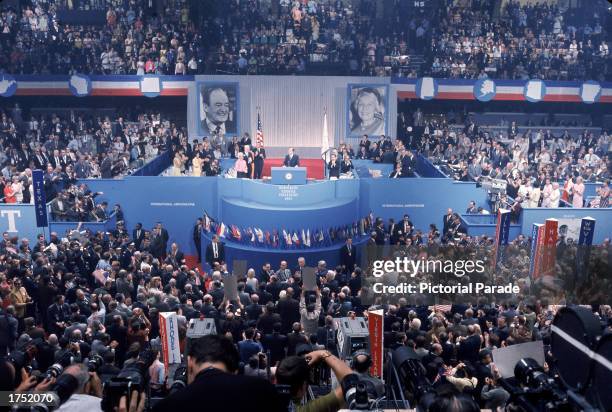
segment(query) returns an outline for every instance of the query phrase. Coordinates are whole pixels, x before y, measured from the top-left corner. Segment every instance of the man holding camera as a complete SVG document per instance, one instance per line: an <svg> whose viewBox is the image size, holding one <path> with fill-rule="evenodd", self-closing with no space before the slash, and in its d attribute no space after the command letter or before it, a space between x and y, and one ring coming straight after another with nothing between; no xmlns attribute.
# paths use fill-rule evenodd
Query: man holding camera
<svg viewBox="0 0 612 412"><path fill-rule="evenodd" d="M326 350L318 350L309 353L303 357L299 356L293 356L285 358L279 365L276 372L277 383L290 386L291 401L296 412L327 412L340 410L344 403L344 392L341 385L326 395L312 400L302 405L302 400L307 392L309 377L311 374L311 369L322 363L331 368L340 383L347 376L353 373L347 364Z"/></svg>
<svg viewBox="0 0 612 412"><path fill-rule="evenodd" d="M75 391L72 394L57 410L59 412L83 411L94 412L101 412L102 384L98 376L95 372L89 372L85 364L80 363L71 365L64 370L63 374L58 377L56 386L53 389L57 391L61 400L62 396L62 388L69 388Z"/></svg>
<svg viewBox="0 0 612 412"><path fill-rule="evenodd" d="M247 376L237 375L239 364L239 354L231 340L219 335L208 335L192 341L187 359L187 386L162 400L154 406L153 412L172 411L182 411L193 410L196 405L201 405L203 409L214 411L228 410L233 411L253 411L272 412L285 410L275 389L269 382L263 379Z"/></svg>

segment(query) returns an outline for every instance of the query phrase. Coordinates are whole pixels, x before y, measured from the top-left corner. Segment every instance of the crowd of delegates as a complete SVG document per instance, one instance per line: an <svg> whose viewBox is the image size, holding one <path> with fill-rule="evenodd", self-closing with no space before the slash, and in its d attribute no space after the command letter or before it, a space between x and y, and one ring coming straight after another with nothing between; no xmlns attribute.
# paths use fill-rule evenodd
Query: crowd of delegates
<svg viewBox="0 0 612 412"><path fill-rule="evenodd" d="M607 131L603 130L598 134L586 128L579 136L571 136L567 130L557 137L548 129L532 129L520 134L515 123L509 125L507 132L497 135L484 127L479 127L471 118L463 128L458 128L442 120L428 120L418 132L412 133L405 139L392 139L388 136L372 136L364 135L360 138L356 153L351 144L341 143L338 148L332 151L331 158L327 165L330 177L340 175L354 169L351 159L371 160L377 163L395 164L390 178L414 177L417 163L414 151L428 158L433 164L443 166L446 173L458 180L480 182L487 178L506 181L506 191L497 203L517 208L532 207L609 207L610 187L609 189L611 138ZM586 199L584 185L587 181L601 183L593 198Z"/></svg>
<svg viewBox="0 0 612 412"><path fill-rule="evenodd" d="M151 8L152 2L112 0L106 1L107 9L105 24L70 24L60 21L58 15L67 2L32 0L24 3L21 9L15 10L10 7L4 7L0 18L1 38L0 66L7 72L17 74L66 74L76 72L90 74L184 74L196 72L204 54L201 47L203 33L199 32L190 18L190 8L186 1L168 1L164 10L160 12Z"/></svg>
<svg viewBox="0 0 612 412"><path fill-rule="evenodd" d="M343 73L367 73L371 75L377 75L375 53L378 41L373 37L375 2L370 0L361 1L357 7L350 3L337 0L296 1L280 0L278 13L271 12L267 2L228 2L220 13L224 24L216 24L224 41L219 43L214 67L220 71L244 74L303 74L318 64L341 66Z"/></svg>
<svg viewBox="0 0 612 412"><path fill-rule="evenodd" d="M401 2L392 3L393 12L385 14L387 25L376 21L376 1L362 0L357 5L339 0L283 0L274 5L268 1L217 2L200 7L194 2L175 0L165 2L162 8L152 8L148 2L116 0L106 0L106 21L100 25L63 23L57 18L61 8L71 8L65 2L32 0L18 10L6 7L0 16L0 67L10 73L61 74L78 72L92 74L185 74L208 73L257 74L302 74L319 70L317 66L341 68L339 72L372 76L388 75L475 78L487 77L511 79L536 78L562 80L610 78L610 61L605 2L597 2L587 10L561 10L554 4L521 5L518 1L507 2L498 14L486 1L455 2L431 14L409 12ZM425 53L425 63L417 70L410 62L410 54ZM35 53L43 47L48 53Z"/></svg>
<svg viewBox="0 0 612 412"><path fill-rule="evenodd" d="M428 378L435 387L449 386L458 393L470 386L470 396L482 406L493 409L505 405L510 396L499 385L499 375L491 359L491 349L550 337L551 312L547 303L569 298L553 284L540 292L541 300L529 298L529 240L522 236L511 242L495 279L496 285L511 281L521 286L521 293L490 303L484 298L444 308L426 306L417 295L401 299L396 303L366 301L369 277L346 256L337 268L328 268L323 260L316 267L318 291L306 301L301 275L307 263L302 257L295 262L282 261L276 271L269 262L259 268L250 268L239 280L236 299L225 298L224 279L227 269L220 253L211 257L212 270L208 273L188 267L183 253L176 244L168 245L168 232L160 222L147 231L139 223L130 234L120 222L116 228L107 234L73 230L63 238L52 232L49 241L41 235L33 245L5 234L0 242L0 345L2 390L48 389L56 378L44 378L45 372L53 363L63 364L66 375L87 369L83 365L100 355L99 365L84 377L78 396L71 400L80 410L89 400L90 410L98 410L100 393L99 384L117 375L122 367L140 361L139 353L146 349L159 350L159 312L174 312L178 315L179 339L184 344L188 320L201 318L214 319L217 331L235 345L243 374L267 378L266 363L284 370L283 362L294 355L317 349L335 350L332 337L333 317L366 315L371 303L385 310L385 347L394 349L405 345L414 349L428 371ZM378 218L371 242L392 247L393 254L424 255L440 259L456 253L447 245L451 243L475 260L491 252L492 239L438 233L434 224L427 235L415 230L407 215L396 227L388 227ZM611 324L612 310L605 305L610 285L605 283L606 269L599 269L585 284L565 289L590 302L602 321ZM154 395L164 395L168 380L157 351L149 369L151 390ZM574 262L575 247L562 241L559 254ZM592 251L593 260L601 251ZM367 367L359 372L367 377Z"/></svg>
<svg viewBox="0 0 612 412"><path fill-rule="evenodd" d="M449 7L440 24L431 26L431 47L426 50L428 72L438 77L465 78L480 78L487 77L509 79L521 79L536 78L556 80L604 79L609 77L612 69L610 65L608 20L605 2L593 2L593 8L561 10L556 2L525 3L516 1L507 1L501 11L501 18L494 18L483 2L474 1L454 7Z"/></svg>
<svg viewBox="0 0 612 412"><path fill-rule="evenodd" d="M130 119L120 116L114 118L75 113L60 115L56 113L33 115L27 120L22 120L20 107L16 107L10 111L0 111L0 186L4 203L33 203L32 188L32 170L43 169L47 202L53 200L58 192L78 179L99 178L112 178L129 174L152 158L172 147L181 145L186 138L186 132L158 114L139 113Z"/></svg>
<svg viewBox="0 0 612 412"><path fill-rule="evenodd" d="M450 125L444 120L435 120L424 122L424 131L421 137L410 137L409 145L427 157L435 164L446 166L449 174L462 181L482 181L484 177L506 181L506 203L514 204L516 199L524 207L609 207L609 191L611 139L607 129L597 132L592 129L586 129L577 136L572 136L567 130L556 136L548 129L535 127L519 133L517 124L512 121L506 132L496 134L485 127L481 127L472 119L468 119L462 129ZM585 199L584 186L586 182L602 182L594 199Z"/></svg>

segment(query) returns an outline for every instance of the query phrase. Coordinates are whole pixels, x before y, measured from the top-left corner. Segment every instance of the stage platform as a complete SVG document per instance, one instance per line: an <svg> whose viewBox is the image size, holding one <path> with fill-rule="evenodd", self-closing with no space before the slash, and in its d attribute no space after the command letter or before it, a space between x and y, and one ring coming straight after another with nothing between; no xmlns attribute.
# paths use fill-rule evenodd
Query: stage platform
<svg viewBox="0 0 612 412"><path fill-rule="evenodd" d="M220 239L224 244L226 262L228 266L228 270L232 271L232 263L236 260L246 260L248 263L248 268L253 268L258 272L264 264L269 262L273 268L278 268L282 260L287 260L290 270L297 266L297 260L300 256L305 258L307 266L316 267L319 260L325 260L328 269L333 269L340 263L340 250L344 245L344 243L339 243L331 246L321 247L285 249L281 249L269 247L255 247L230 241L226 239ZM353 243L357 249L357 262L366 257L364 251L368 236L355 239ZM204 258L206 247L212 242L211 234L202 233L202 255ZM207 263L203 262L201 266L202 270L209 272L210 268Z"/></svg>

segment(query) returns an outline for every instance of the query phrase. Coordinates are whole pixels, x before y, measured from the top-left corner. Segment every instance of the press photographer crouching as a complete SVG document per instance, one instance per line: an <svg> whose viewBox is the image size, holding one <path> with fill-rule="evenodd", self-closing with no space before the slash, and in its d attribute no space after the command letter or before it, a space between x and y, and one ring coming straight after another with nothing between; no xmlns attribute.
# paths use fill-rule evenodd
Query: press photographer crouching
<svg viewBox="0 0 612 412"><path fill-rule="evenodd" d="M193 410L197 405L201 405L203 409L213 411L260 411L265 412L286 411L273 385L266 380L249 376L237 375L239 367L239 354L232 341L221 335L208 335L192 341L187 359L187 386L178 390L156 404L153 408L154 412L170 411L174 412Z"/></svg>
<svg viewBox="0 0 612 412"><path fill-rule="evenodd" d="M285 385L289 386L291 401L294 410L298 412L327 412L336 411L342 408L345 403L345 381L348 376L358 379L346 363L334 356L328 350L318 350L309 353L304 356L293 356L283 359L280 363L276 371L276 380L279 385ZM344 383L326 395L306 402L303 401L308 391L308 386L312 376L316 373L316 368L322 363L328 366L333 371L339 382Z"/></svg>

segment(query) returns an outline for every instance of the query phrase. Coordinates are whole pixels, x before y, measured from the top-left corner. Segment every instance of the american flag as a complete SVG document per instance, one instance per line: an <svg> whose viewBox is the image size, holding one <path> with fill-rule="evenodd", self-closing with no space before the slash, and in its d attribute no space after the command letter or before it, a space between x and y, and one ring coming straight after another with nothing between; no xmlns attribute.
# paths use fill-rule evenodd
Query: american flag
<svg viewBox="0 0 612 412"><path fill-rule="evenodd" d="M260 113L258 112L257 124L256 139L256 144L260 144L262 148L264 145L264 137Z"/></svg>

